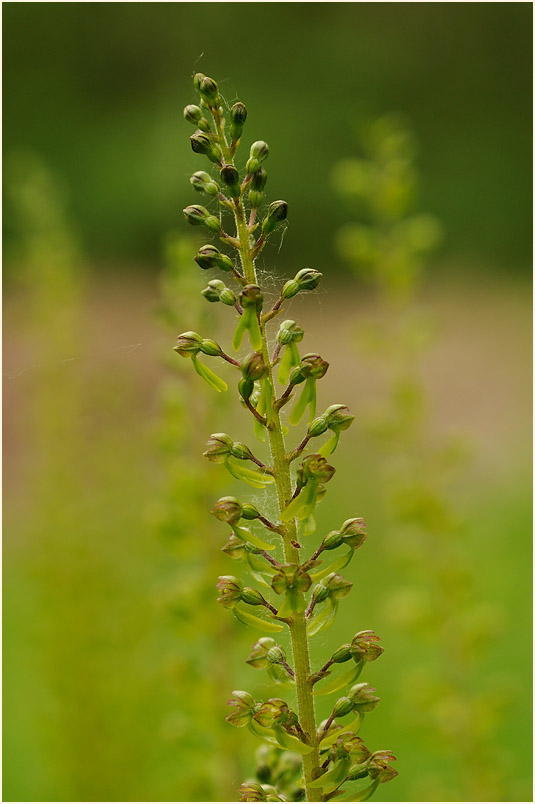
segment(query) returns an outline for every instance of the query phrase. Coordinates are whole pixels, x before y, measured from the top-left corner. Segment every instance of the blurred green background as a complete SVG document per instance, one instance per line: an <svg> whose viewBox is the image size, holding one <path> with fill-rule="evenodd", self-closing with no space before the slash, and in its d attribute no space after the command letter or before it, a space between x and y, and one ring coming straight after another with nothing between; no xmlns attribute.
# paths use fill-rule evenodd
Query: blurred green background
<svg viewBox="0 0 535 804"><path fill-rule="evenodd" d="M236 571L219 549L225 535L206 512L218 495L232 490L227 478L198 457L208 433L222 430L253 440L244 412L214 399L169 349L179 331L194 328L228 343L232 322L198 296L206 279L191 260L196 247L179 211L194 198L187 177L205 164L191 152L181 107L195 99L190 76L198 69L216 78L228 102L239 97L250 110L244 142L266 138L269 148L267 198L288 200L291 222L283 240L265 250L260 267L285 276L308 264L325 272L321 293L294 300L290 314L307 328L305 345L331 362L318 405L345 402L358 418L334 457L338 472L320 509L320 533L353 515L366 516L370 537L347 573L356 585L334 628L314 650L317 662L358 629L375 628L386 652L367 674L384 701L364 723L362 736L372 749L390 747L398 757L399 778L380 789L376 800L531 800L531 413L531 5L527 3L104 4L4 3L4 800L99 801L232 800L238 785L253 768L254 738L225 724L225 701L234 687L266 694L265 680L242 661L258 635L240 628L215 603L215 576ZM340 182L340 160L368 158L362 134L370 120L400 112L419 146L404 158L420 177L412 206L438 219L443 235L400 302L378 279L382 260L356 265L349 228L363 221L380 230L358 192ZM416 333L418 345L392 351L376 334ZM396 421L404 438L391 436Z"/></svg>

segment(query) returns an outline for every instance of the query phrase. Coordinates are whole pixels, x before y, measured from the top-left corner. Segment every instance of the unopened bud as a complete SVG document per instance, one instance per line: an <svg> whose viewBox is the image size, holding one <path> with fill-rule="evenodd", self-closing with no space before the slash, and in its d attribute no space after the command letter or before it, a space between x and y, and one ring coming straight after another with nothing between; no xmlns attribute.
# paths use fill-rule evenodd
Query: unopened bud
<svg viewBox="0 0 535 804"><path fill-rule="evenodd" d="M221 168L220 175L222 180L226 186L230 194L234 199L240 196L239 174L236 168L231 165L225 165Z"/></svg>
<svg viewBox="0 0 535 804"><path fill-rule="evenodd" d="M340 531L344 543L356 549L358 549L363 544L367 537L365 530L366 526L365 520L361 517L347 519L343 524Z"/></svg>
<svg viewBox="0 0 535 804"><path fill-rule="evenodd" d="M208 134L201 131L197 131L189 138L193 152L207 156L209 160L217 164L220 164L222 160L222 153L218 144L214 142Z"/></svg>
<svg viewBox="0 0 535 804"><path fill-rule="evenodd" d="M232 524L236 524L240 519L242 515L242 507L236 497L228 496L219 499L213 507L210 512L216 519Z"/></svg>
<svg viewBox="0 0 535 804"><path fill-rule="evenodd" d="M221 348L214 340L210 339L203 339L201 345L201 351L205 354L209 356L220 356L222 352Z"/></svg>
<svg viewBox="0 0 535 804"><path fill-rule="evenodd" d="M186 121L192 124L197 125L198 121L203 118L203 114L201 108L195 105L191 104L185 107L183 111L184 117Z"/></svg>
<svg viewBox="0 0 535 804"><path fill-rule="evenodd" d="M212 79L198 72L194 78L194 85L204 101L210 106L213 107L219 105L219 95L217 83Z"/></svg>
<svg viewBox="0 0 535 804"><path fill-rule="evenodd" d="M249 503L244 503L242 507L242 517L247 520L252 520L258 518L259 514L258 510L253 504Z"/></svg>
<svg viewBox="0 0 535 804"><path fill-rule="evenodd" d="M277 335L277 342L282 345L287 345L290 343L296 343L301 341L304 335L304 330L294 321L289 319L282 322Z"/></svg>
<svg viewBox="0 0 535 804"><path fill-rule="evenodd" d="M262 232L264 235L268 235L273 232L278 225L287 218L288 210L288 206L287 202L280 200L272 202L269 206L267 215L262 224Z"/></svg>
<svg viewBox="0 0 535 804"><path fill-rule="evenodd" d="M236 102L232 107L230 111L230 131L231 139L234 143L241 137L247 117L247 110L244 104L240 102Z"/></svg>
<svg viewBox="0 0 535 804"><path fill-rule="evenodd" d="M322 544L323 550L330 550L335 549L340 546L343 542L343 537L339 531L331 531L325 538Z"/></svg>
<svg viewBox="0 0 535 804"><path fill-rule="evenodd" d="M313 420L310 424L308 428L308 435L311 437L317 437L325 433L328 428L328 425L325 416L320 416Z"/></svg>
<svg viewBox="0 0 535 804"><path fill-rule="evenodd" d="M266 602L263 597L259 591L254 589L250 587L245 587L241 595L241 600L245 603L253 606L262 605Z"/></svg>
<svg viewBox="0 0 535 804"><path fill-rule="evenodd" d="M206 443L207 449L202 455L212 462L220 463L224 461L231 453L234 442L227 434L221 433L215 433L217 434L212 434Z"/></svg>
<svg viewBox="0 0 535 804"><path fill-rule="evenodd" d="M195 259L198 265L204 270L215 268L228 272L232 270L234 266L232 260L226 255L222 253L215 246L208 244L201 247Z"/></svg>
<svg viewBox="0 0 535 804"><path fill-rule="evenodd" d="M328 590L329 597L335 600L341 599L349 594L353 585L352 583L337 573L331 573L322 581Z"/></svg>
<svg viewBox="0 0 535 804"><path fill-rule="evenodd" d="M344 644L337 649L332 655L331 660L335 663L343 663L351 659L352 657L351 647L350 644Z"/></svg>
<svg viewBox="0 0 535 804"><path fill-rule="evenodd" d="M336 717L342 717L346 715L353 710L353 704L352 700L348 697L342 697L336 701L334 706L333 711Z"/></svg>
<svg viewBox="0 0 535 804"><path fill-rule="evenodd" d="M209 229L210 231L219 232L221 228L221 224L218 218L210 214L206 208L200 205L191 205L182 210L187 221L192 225L203 225Z"/></svg>
<svg viewBox="0 0 535 804"><path fill-rule="evenodd" d="M326 419L328 428L334 431L340 431L348 429L356 417L351 415L346 405L336 404L328 407L326 410L324 415Z"/></svg>
<svg viewBox="0 0 535 804"><path fill-rule="evenodd" d="M208 285L201 293L209 302L218 302L220 301L225 304L230 306L234 306L236 302L236 297L232 290L231 290L220 280L211 280Z"/></svg>
<svg viewBox="0 0 535 804"><path fill-rule="evenodd" d="M322 276L320 272L314 269L308 268L304 268L299 271L294 278L286 283L283 288L282 295L284 299L288 299L294 296L301 291L315 289L318 285Z"/></svg>
<svg viewBox="0 0 535 804"><path fill-rule="evenodd" d="M179 335L177 339L177 345L173 348L177 353L183 357L190 357L196 354L200 351L203 340L201 336L192 331L188 331Z"/></svg>
<svg viewBox="0 0 535 804"><path fill-rule="evenodd" d="M219 188L216 182L212 179L210 175L204 171L198 171L191 176L190 182L196 191L201 192L205 192L210 195L217 195Z"/></svg>
<svg viewBox="0 0 535 804"><path fill-rule="evenodd" d="M259 380L267 374L267 368L263 360L262 354L259 352L254 352L246 357L241 364L241 370L244 378L249 379L254 381Z"/></svg>
<svg viewBox="0 0 535 804"><path fill-rule="evenodd" d="M240 442L234 442L231 448L231 452L232 456L238 459L243 460L249 460L253 458L253 455L250 449L244 444Z"/></svg>

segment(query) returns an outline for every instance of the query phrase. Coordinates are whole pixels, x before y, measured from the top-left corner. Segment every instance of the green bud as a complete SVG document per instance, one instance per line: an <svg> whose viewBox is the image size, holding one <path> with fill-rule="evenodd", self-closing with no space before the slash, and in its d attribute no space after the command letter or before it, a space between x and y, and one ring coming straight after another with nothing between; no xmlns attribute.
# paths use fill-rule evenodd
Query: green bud
<svg viewBox="0 0 535 804"><path fill-rule="evenodd" d="M287 281L283 288L282 295L285 300L291 298L301 291L315 289L318 285L322 276L322 274L314 269L308 268L304 268L298 272L294 279Z"/></svg>
<svg viewBox="0 0 535 804"><path fill-rule="evenodd" d="M181 334L177 337L177 345L173 348L177 353L183 357L190 357L198 353L201 349L203 341L202 337L193 331L189 331Z"/></svg>
<svg viewBox="0 0 535 804"><path fill-rule="evenodd" d="M245 587L241 595L241 600L245 603L252 606L263 605L265 601L261 593L254 589L249 587Z"/></svg>
<svg viewBox="0 0 535 804"><path fill-rule="evenodd" d="M236 142L241 137L247 117L247 110L244 104L240 102L236 102L230 109L230 133L232 142Z"/></svg>
<svg viewBox="0 0 535 804"><path fill-rule="evenodd" d="M210 214L206 208L200 205L191 205L182 210L187 221L192 225L203 225L211 231L219 233L221 229L221 224L218 218Z"/></svg>
<svg viewBox="0 0 535 804"><path fill-rule="evenodd" d="M346 405L336 404L327 408L324 415L326 419L328 428L334 431L340 431L348 429L356 417L351 415Z"/></svg>
<svg viewBox="0 0 535 804"><path fill-rule="evenodd" d="M337 649L332 655L331 660L335 663L343 663L351 659L352 657L351 647L350 644L344 644Z"/></svg>
<svg viewBox="0 0 535 804"><path fill-rule="evenodd" d="M276 229L279 224L287 218L288 210L288 206L287 202L280 200L272 202L269 206L267 215L262 224L262 233L265 235L269 235Z"/></svg>
<svg viewBox="0 0 535 804"><path fill-rule="evenodd" d="M263 304L263 295L259 286L255 285L248 285L244 287L239 296L240 302L244 308L253 307L257 312L261 312Z"/></svg>
<svg viewBox="0 0 535 804"><path fill-rule="evenodd" d="M350 713L353 709L353 704L352 700L348 697L342 697L336 701L334 706L333 711L336 717L342 717Z"/></svg>
<svg viewBox="0 0 535 804"><path fill-rule="evenodd" d="M238 198L240 194L240 185L239 174L236 168L231 165L225 165L221 168L220 173L221 179L228 189L230 194L234 198Z"/></svg>
<svg viewBox="0 0 535 804"><path fill-rule="evenodd" d="M262 637L253 645L246 661L250 666L256 669L265 669L272 663L268 658L268 652L277 646L275 640L269 637Z"/></svg>
<svg viewBox="0 0 535 804"><path fill-rule="evenodd" d="M329 591L323 582L319 582L314 588L312 593L313 601L317 604L324 602L329 596Z"/></svg>
<svg viewBox="0 0 535 804"><path fill-rule="evenodd" d="M238 459L243 460L248 460L252 459L253 455L250 449L244 444L240 442L234 442L232 446L231 451L232 456Z"/></svg>
<svg viewBox="0 0 535 804"><path fill-rule="evenodd" d="M294 320L286 320L281 323L277 336L277 342L282 345L287 345L291 343L296 343L301 341L304 335L304 331Z"/></svg>
<svg viewBox="0 0 535 804"><path fill-rule="evenodd" d="M232 608L242 599L243 583L237 578L233 576L219 576L216 588L220 591L220 596L216 601L226 608Z"/></svg>
<svg viewBox="0 0 535 804"><path fill-rule="evenodd" d="M203 270L214 268L217 268L226 272L232 271L234 266L232 261L227 255L223 254L214 246L210 244L203 245L194 259Z"/></svg>
<svg viewBox="0 0 535 804"><path fill-rule="evenodd" d="M221 302L232 307L236 302L236 297L232 290L231 290L220 280L212 280L208 282L208 286L200 293L210 302Z"/></svg>
<svg viewBox="0 0 535 804"><path fill-rule="evenodd" d="M220 356L222 352L221 353L221 348L216 342L211 339L203 339L201 346L201 351L205 354L209 356Z"/></svg>
<svg viewBox="0 0 535 804"><path fill-rule="evenodd" d="M190 182L196 191L201 192L205 192L210 195L216 195L219 191L219 187L215 181L211 178L209 174L204 171L198 171L191 176Z"/></svg>
<svg viewBox="0 0 535 804"><path fill-rule="evenodd" d="M217 83L212 79L206 76L201 73L197 73L194 78L194 85L204 101L206 102L208 106L213 107L218 106L220 101Z"/></svg>
<svg viewBox="0 0 535 804"><path fill-rule="evenodd" d="M308 435L311 437L317 437L325 433L328 428L327 422L324 415L319 417L318 417L311 422L308 428Z"/></svg>
<svg viewBox="0 0 535 804"><path fill-rule="evenodd" d="M238 384L238 391L241 397L245 400L250 399L253 393L254 389L254 380L246 378L242 378Z"/></svg>
<svg viewBox="0 0 535 804"><path fill-rule="evenodd" d="M206 132L197 131L189 138L193 152L207 156L209 160L217 164L222 163L222 153L218 144L213 142L210 136Z"/></svg>
<svg viewBox="0 0 535 804"><path fill-rule="evenodd" d="M262 354L259 352L253 352L244 359L241 364L241 370L244 378L256 381L266 376L268 370L263 360Z"/></svg>
<svg viewBox="0 0 535 804"><path fill-rule="evenodd" d="M244 503L242 507L242 517L247 520L253 520L258 518L259 514L258 510L253 504L249 503Z"/></svg>
<svg viewBox="0 0 535 804"><path fill-rule="evenodd" d="M259 191L263 191L265 187L267 180L267 173L263 167L259 167L252 177L250 186L252 190Z"/></svg>
<svg viewBox="0 0 535 804"><path fill-rule="evenodd" d="M354 709L360 713L360 714L372 711L377 706L380 701L380 698L374 694L376 690L369 684L364 682L354 685L350 690L348 696L352 701Z"/></svg>
<svg viewBox="0 0 535 804"><path fill-rule="evenodd" d="M260 162L264 161L267 157L269 152L269 147L265 141L256 141L251 145L250 152L250 157L256 159Z"/></svg>
<svg viewBox="0 0 535 804"><path fill-rule="evenodd" d="M236 524L240 519L242 515L242 507L236 497L228 496L219 499L213 507L210 512L217 519L232 524Z"/></svg>
<svg viewBox="0 0 535 804"><path fill-rule="evenodd" d="M356 633L351 643L351 652L354 659L357 663L361 661L370 662L376 659L382 654L384 649L377 644L380 638L371 630L367 630Z"/></svg>
<svg viewBox="0 0 535 804"><path fill-rule="evenodd" d="M258 209L262 203L263 199L263 193L259 191L255 191L251 190L248 196L250 205L252 209Z"/></svg>
<svg viewBox="0 0 535 804"><path fill-rule="evenodd" d="M330 550L335 549L340 546L343 542L343 537L339 531L331 531L325 538L322 544L323 550Z"/></svg>
<svg viewBox="0 0 535 804"><path fill-rule="evenodd" d="M365 521L361 516L356 518L348 519L343 524L340 531L344 543L356 549L358 549L363 544L366 539L367 535L365 531L366 525Z"/></svg>
<svg viewBox="0 0 535 804"><path fill-rule="evenodd" d="M310 353L303 356L301 360L300 369L304 377L305 378L312 377L315 379L321 379L327 371L329 364L318 355L316 354Z"/></svg>
<svg viewBox="0 0 535 804"><path fill-rule="evenodd" d="M216 463L222 463L226 458L230 456L234 442L227 434L221 433L215 433L217 434L212 434L206 443L207 449L202 455L209 460Z"/></svg>
<svg viewBox="0 0 535 804"><path fill-rule="evenodd" d="M184 117L186 121L192 124L197 125L198 121L203 118L203 114L201 108L195 105L191 104L185 107L183 111Z"/></svg>

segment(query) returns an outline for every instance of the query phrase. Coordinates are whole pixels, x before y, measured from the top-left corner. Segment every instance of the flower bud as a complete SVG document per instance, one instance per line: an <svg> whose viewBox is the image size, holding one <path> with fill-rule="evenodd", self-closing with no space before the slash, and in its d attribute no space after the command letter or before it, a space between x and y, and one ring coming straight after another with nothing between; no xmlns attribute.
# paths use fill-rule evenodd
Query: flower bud
<svg viewBox="0 0 535 804"><path fill-rule="evenodd" d="M219 499L213 507L210 512L217 519L232 524L236 524L240 519L242 515L242 507L236 497L228 496Z"/></svg>
<svg viewBox="0 0 535 804"><path fill-rule="evenodd" d="M338 699L333 707L333 711L336 717L342 717L346 715L353 710L353 704L350 698L346 697L341 697L343 698Z"/></svg>
<svg viewBox="0 0 535 804"><path fill-rule="evenodd" d="M211 178L209 174L204 171L197 171L190 177L190 182L196 191L201 192L205 192L210 195L217 195L219 188L216 182Z"/></svg>
<svg viewBox="0 0 535 804"><path fill-rule="evenodd" d="M250 185L251 189L257 191L261 192L264 190L267 180L267 174L264 168L261 165L252 177Z"/></svg>
<svg viewBox="0 0 535 804"><path fill-rule="evenodd" d="M232 260L226 255L222 253L214 246L210 244L203 245L194 260L204 270L215 268L228 272L232 270L234 266Z"/></svg>
<svg viewBox="0 0 535 804"><path fill-rule="evenodd" d="M261 206L263 199L263 192L251 190L248 195L249 203L252 209L257 209Z"/></svg>
<svg viewBox="0 0 535 804"><path fill-rule="evenodd" d="M308 427L308 435L311 437L317 437L325 433L328 428L328 425L324 415L313 420Z"/></svg>
<svg viewBox="0 0 535 804"><path fill-rule="evenodd" d="M287 218L288 210L288 206L287 202L280 200L272 202L269 206L267 215L262 224L262 232L264 235L268 235L273 232L278 225Z"/></svg>
<svg viewBox="0 0 535 804"><path fill-rule="evenodd" d="M219 576L216 587L220 592L220 596L216 601L226 608L232 608L242 599L243 583L237 578L233 576Z"/></svg>
<svg viewBox="0 0 535 804"><path fill-rule="evenodd" d="M283 650L271 637L262 637L254 644L246 661L249 665L256 669L266 669L269 665L279 663L285 660L285 655Z"/></svg>
<svg viewBox="0 0 535 804"><path fill-rule="evenodd" d="M287 345L291 343L296 343L301 341L304 335L304 331L294 320L286 320L281 323L277 336L277 342L282 345Z"/></svg>
<svg viewBox="0 0 535 804"><path fill-rule="evenodd" d="M356 417L351 415L346 405L336 404L328 407L326 410L324 415L326 418L328 428L334 431L340 431L348 429Z"/></svg>
<svg viewBox="0 0 535 804"><path fill-rule="evenodd" d="M238 383L238 391L243 400L247 400L251 398L254 390L254 382L252 379L242 378Z"/></svg>
<svg viewBox="0 0 535 804"><path fill-rule="evenodd" d="M240 301L243 307L253 307L258 312L262 311L263 301L263 295L259 286L251 284L244 287L239 296Z"/></svg>
<svg viewBox="0 0 535 804"><path fill-rule="evenodd" d="M241 137L247 117L247 110L244 104L240 102L236 102L230 109L230 133L232 142L236 142Z"/></svg>
<svg viewBox="0 0 535 804"><path fill-rule="evenodd" d="M327 371L329 364L318 355L316 354L310 353L303 356L300 366L301 371L305 378L312 377L315 379L321 379Z"/></svg>
<svg viewBox="0 0 535 804"><path fill-rule="evenodd" d="M216 342L211 339L203 339L201 345L201 351L205 354L209 356L220 356L222 352L221 353L221 348Z"/></svg>
<svg viewBox="0 0 535 804"><path fill-rule="evenodd" d="M193 151L196 153L207 156L208 159L216 164L220 164L222 161L222 154L220 146L216 143L215 144L207 132L196 131L190 138L190 143Z"/></svg>
<svg viewBox="0 0 535 804"><path fill-rule="evenodd" d="M197 125L199 120L203 119L203 114L201 108L195 105L191 104L184 107L183 114L186 121L194 125Z"/></svg>
<svg viewBox="0 0 535 804"><path fill-rule="evenodd" d="M285 653L282 647L278 645L275 645L268 650L266 657L271 664L279 664L285 661Z"/></svg>
<svg viewBox="0 0 535 804"><path fill-rule="evenodd" d="M262 354L259 352L253 352L244 359L241 364L241 370L244 378L256 381L261 379L266 375L268 370L263 360Z"/></svg>
<svg viewBox="0 0 535 804"><path fill-rule="evenodd" d="M236 302L236 297L232 290L231 290L220 280L212 280L208 282L208 286L200 293L210 302L218 302L220 301L225 304L230 306L234 306Z"/></svg>
<svg viewBox="0 0 535 804"><path fill-rule="evenodd" d="M322 274L315 269L305 268L298 272L294 279L287 281L283 287L282 296L285 300L291 298L301 291L306 290L314 290L318 285L322 276Z"/></svg>
<svg viewBox="0 0 535 804"><path fill-rule="evenodd" d="M350 644L344 644L337 649L333 654L330 660L336 663L343 663L351 659L352 657L351 647Z"/></svg>
<svg viewBox="0 0 535 804"><path fill-rule="evenodd" d="M253 504L249 503L244 503L242 507L242 517L247 520L251 520L255 519L259 517L259 513L257 509Z"/></svg>
<svg viewBox="0 0 535 804"><path fill-rule="evenodd" d="M179 335L177 339L177 345L173 348L177 353L183 357L190 357L198 353L201 349L203 340L201 336L192 331L188 331Z"/></svg>
<svg viewBox="0 0 535 804"><path fill-rule="evenodd" d="M265 160L267 158L269 151L269 147L265 141L256 141L251 145L250 152L250 157L258 159L260 162Z"/></svg>
<svg viewBox="0 0 535 804"><path fill-rule="evenodd" d="M343 524L340 531L344 543L356 549L358 549L363 544L366 539L367 535L365 531L366 524L364 519L361 516L356 518L348 519Z"/></svg>
<svg viewBox="0 0 535 804"><path fill-rule="evenodd" d="M240 193L239 173L235 167L231 165L224 165L220 171L220 177L228 189L231 196L235 198L239 197Z"/></svg>
<svg viewBox="0 0 535 804"><path fill-rule="evenodd" d="M376 659L383 653L384 649L376 643L381 639L371 630L367 630L356 633L351 643L351 652L354 659L357 663L361 661L370 662Z"/></svg>
<svg viewBox="0 0 535 804"><path fill-rule="evenodd" d="M218 218L210 214L206 208L200 205L191 205L182 210L187 221L192 225L204 225L211 231L218 233L221 228L221 224Z"/></svg>
<svg viewBox="0 0 535 804"><path fill-rule="evenodd" d="M197 73L194 78L194 85L204 101L212 108L218 106L220 101L218 87L217 83L212 79L206 76L201 73Z"/></svg>
<svg viewBox="0 0 535 804"><path fill-rule="evenodd" d="M255 606L259 605L263 605L265 601L261 593L254 589L250 587L245 587L241 594L241 600L249 605Z"/></svg>
<svg viewBox="0 0 535 804"><path fill-rule="evenodd" d="M215 433L217 434L212 434L206 443L208 449L202 454L209 460L216 463L221 463L229 457L234 443L232 439L227 434L221 433Z"/></svg>
<svg viewBox="0 0 535 804"><path fill-rule="evenodd" d="M231 455L236 458L240 460L248 460L252 459L253 455L250 449L244 444L240 442L234 442L231 449Z"/></svg>
<svg viewBox="0 0 535 804"><path fill-rule="evenodd" d="M377 706L380 701L380 698L374 694L376 690L369 684L364 682L354 685L350 690L348 696L352 701L354 709L361 714L372 711Z"/></svg>
<svg viewBox="0 0 535 804"><path fill-rule="evenodd" d="M322 544L323 550L330 550L335 549L340 546L343 542L343 537L339 531L332 531L324 539Z"/></svg>
<svg viewBox="0 0 535 804"><path fill-rule="evenodd" d="M327 587L320 581L314 588L312 594L313 599L314 603L318 604L323 602L327 599L329 595L329 591Z"/></svg>

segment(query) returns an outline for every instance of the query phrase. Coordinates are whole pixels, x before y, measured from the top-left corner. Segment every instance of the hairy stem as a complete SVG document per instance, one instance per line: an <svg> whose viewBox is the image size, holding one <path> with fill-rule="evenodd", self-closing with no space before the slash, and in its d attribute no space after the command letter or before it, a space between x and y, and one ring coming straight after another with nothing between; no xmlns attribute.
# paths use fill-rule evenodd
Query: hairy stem
<svg viewBox="0 0 535 804"><path fill-rule="evenodd" d="M313 772L319 765L319 753L312 687L308 640L304 613L294 613L289 623L297 697L299 722L313 751L303 757L303 767L307 801L322 801L321 789L310 788L309 784L313 779ZM273 410L272 425L268 431L280 512L286 507L292 497L290 466L287 459L282 428L278 411ZM237 233L240 243L240 255L245 277L249 283L256 284L256 275L249 234L247 227L243 204L240 199L236 204L235 214ZM291 520L287 525L283 545L285 562L300 564L299 550L294 546L297 542L297 529L295 520ZM273 385L272 373L264 322L261 326L263 360L269 371L269 379Z"/></svg>

